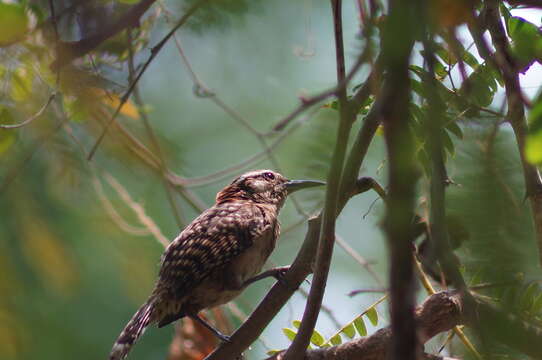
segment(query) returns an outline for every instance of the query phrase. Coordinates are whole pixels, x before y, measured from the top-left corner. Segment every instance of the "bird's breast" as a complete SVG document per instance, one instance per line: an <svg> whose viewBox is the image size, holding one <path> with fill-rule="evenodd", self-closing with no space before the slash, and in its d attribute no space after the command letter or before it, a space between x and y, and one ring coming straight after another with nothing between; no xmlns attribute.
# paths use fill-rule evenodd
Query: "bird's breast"
<svg viewBox="0 0 542 360"><path fill-rule="evenodd" d="M263 266L274 249L278 236L278 224L274 224L270 229L254 240L253 244L245 251L241 254L230 264L226 270L229 273L233 276L237 277L239 281L243 282L256 275L260 272Z"/></svg>

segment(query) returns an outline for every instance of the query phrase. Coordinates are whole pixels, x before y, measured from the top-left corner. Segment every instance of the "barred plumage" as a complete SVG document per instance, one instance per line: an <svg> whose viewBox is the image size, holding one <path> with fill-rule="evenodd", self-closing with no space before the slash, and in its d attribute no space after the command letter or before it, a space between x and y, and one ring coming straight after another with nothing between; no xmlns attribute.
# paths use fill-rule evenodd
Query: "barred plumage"
<svg viewBox="0 0 542 360"><path fill-rule="evenodd" d="M121 333L114 345L110 355L111 360L124 359L135 342L143 333L148 325L155 323L161 327L185 316L197 317L199 311L229 302L243 290L249 280L258 274L274 248L279 232L278 213L288 193L300 188L318 185L321 183L311 182L289 181L279 174L268 170L248 172L235 180L218 194L215 205L201 214L168 246L163 255L158 280L152 293L148 300L136 313Z"/></svg>

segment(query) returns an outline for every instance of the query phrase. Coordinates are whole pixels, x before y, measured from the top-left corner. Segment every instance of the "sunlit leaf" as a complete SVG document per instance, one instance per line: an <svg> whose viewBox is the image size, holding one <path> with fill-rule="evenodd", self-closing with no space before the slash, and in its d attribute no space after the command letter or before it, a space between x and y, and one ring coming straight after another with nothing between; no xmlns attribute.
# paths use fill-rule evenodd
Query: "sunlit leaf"
<svg viewBox="0 0 542 360"><path fill-rule="evenodd" d="M350 338L352 338L354 337L356 332L353 323L351 323L342 329L341 333L343 333Z"/></svg>
<svg viewBox="0 0 542 360"><path fill-rule="evenodd" d="M321 333L319 332L315 329L312 334L311 337L310 342L315 345L317 346L321 346L324 344L325 340Z"/></svg>
<svg viewBox="0 0 542 360"><path fill-rule="evenodd" d="M25 12L24 8L21 4L0 2L0 46L9 44L22 38L26 34L28 26L28 18Z"/></svg>
<svg viewBox="0 0 542 360"><path fill-rule="evenodd" d="M273 349L275 350L269 350L267 351L267 355L270 355L271 356L281 352L282 351L284 350L279 350Z"/></svg>
<svg viewBox="0 0 542 360"><path fill-rule="evenodd" d="M299 329L300 325L301 325L301 321L297 320L293 320L292 323L295 328Z"/></svg>
<svg viewBox="0 0 542 360"><path fill-rule="evenodd" d="M296 335L296 331L292 330L294 329L287 328L283 328L282 330L283 332L289 340L293 341Z"/></svg>
<svg viewBox="0 0 542 360"><path fill-rule="evenodd" d="M22 102L28 99L32 92L32 79L31 75L26 68L20 67L13 72L11 83L11 90L10 94L12 99L15 101Z"/></svg>
<svg viewBox="0 0 542 360"><path fill-rule="evenodd" d="M354 325L357 331L360 336L367 336L367 330L366 326L362 317L360 316L354 320Z"/></svg>
<svg viewBox="0 0 542 360"><path fill-rule="evenodd" d="M340 335L341 334L337 334L331 338L330 337L329 342L334 345L340 345L342 343L342 339Z"/></svg>
<svg viewBox="0 0 542 360"><path fill-rule="evenodd" d="M121 99L118 95L110 93L106 93L100 89L96 90L103 93L103 103L110 107L114 112L121 103ZM135 119L139 118L139 113L137 109L132 102L128 100L121 106L120 113L131 118Z"/></svg>
<svg viewBox="0 0 542 360"><path fill-rule="evenodd" d="M368 319L369 319L373 326L377 326L378 324L378 314L374 306L373 308L368 309L365 315L366 315Z"/></svg>
<svg viewBox="0 0 542 360"><path fill-rule="evenodd" d="M528 116L529 128L529 134L527 138L525 149L525 154L528 161L532 163L538 164L542 162L542 96L539 96L533 104Z"/></svg>

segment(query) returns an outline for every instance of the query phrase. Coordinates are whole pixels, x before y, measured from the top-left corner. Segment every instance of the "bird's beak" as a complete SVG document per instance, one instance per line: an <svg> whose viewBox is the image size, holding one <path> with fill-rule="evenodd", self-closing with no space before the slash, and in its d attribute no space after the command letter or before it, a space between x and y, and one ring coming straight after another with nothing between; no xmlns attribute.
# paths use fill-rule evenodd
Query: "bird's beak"
<svg viewBox="0 0 542 360"><path fill-rule="evenodd" d="M326 183L321 181L305 180L289 180L289 181L285 183L288 194L290 194L298 190L299 190L307 188L319 186L326 185Z"/></svg>

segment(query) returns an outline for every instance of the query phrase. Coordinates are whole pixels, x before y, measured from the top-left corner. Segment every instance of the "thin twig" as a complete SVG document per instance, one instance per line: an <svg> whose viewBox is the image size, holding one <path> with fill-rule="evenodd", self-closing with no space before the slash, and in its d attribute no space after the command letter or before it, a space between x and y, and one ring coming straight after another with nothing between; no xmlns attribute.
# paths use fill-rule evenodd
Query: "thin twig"
<svg viewBox="0 0 542 360"><path fill-rule="evenodd" d="M184 51L176 34L173 35L174 42L181 58L191 77L196 89L196 94L204 94L203 98L208 98L232 118L240 124L256 137L265 151L268 158L271 162L276 171L282 172L277 160L266 141L264 135L253 127L248 120L243 117L239 112L229 106L220 98L216 92L211 90L207 87L196 73L190 63ZM305 215L306 213L298 202L296 197L292 195L291 200L298 213ZM167 10L162 2L159 3L164 10L166 21L170 21Z"/></svg>
<svg viewBox="0 0 542 360"><path fill-rule="evenodd" d="M138 82L150 64L156 57L167 42L180 27L186 23L186 22L195 12L200 7L208 0L199 0L192 5L184 14L174 27L170 30L166 36L151 49L151 54L147 60L143 65L140 71L123 96L122 96L118 106L113 114L106 124L96 142L89 153L87 160L91 160L101 142L104 138L109 128L115 121L122 108L129 98Z"/></svg>
<svg viewBox="0 0 542 360"><path fill-rule="evenodd" d="M231 175L231 173L240 171L259 162L261 160L265 158L269 151L263 150L234 165L211 174L199 177L189 178L184 178L174 174L169 174L168 177L170 182L174 185L182 185L188 187L192 187L208 185L219 181ZM269 146L268 150L272 151L286 139L291 133L299 128L305 121L313 116L319 110L317 109L298 121L284 132L271 144Z"/></svg>
<svg viewBox="0 0 542 360"><path fill-rule="evenodd" d="M23 127L31 123L35 120L39 118L46 110L50 104L54 99L56 97L56 93L54 91L48 98L46 102L38 111L38 112L33 115L21 123L15 124L6 125L0 124L0 129L14 129Z"/></svg>
<svg viewBox="0 0 542 360"><path fill-rule="evenodd" d="M332 309L328 306L322 303L321 308L322 312L324 312L328 317L329 318L336 328L341 328L342 324L340 322L334 314ZM309 294L309 292L302 287L298 288L298 292L306 298L308 298Z"/></svg>
<svg viewBox="0 0 542 360"><path fill-rule="evenodd" d="M133 200L128 192L113 176L106 172L103 175L105 179L108 183L117 193L120 197L125 203L136 215L141 224L145 226L154 237L157 241L165 247L169 245L169 241L161 232L159 228L156 224L145 212L144 208L138 203Z"/></svg>
<svg viewBox="0 0 542 360"><path fill-rule="evenodd" d="M284 360L298 359L302 357L308 345L315 326L321 306L331 262L335 239L335 226L336 218L339 207L339 190L341 183L341 175L346 153L347 142L355 114L348 111L347 106L346 86L341 86L338 90L339 109L340 121L327 182L327 187L322 224L316 257L315 270L309 295L298 333L290 346L284 355ZM345 66L342 29L342 0L332 0L331 4L333 16L336 54L337 84L345 83Z"/></svg>
<svg viewBox="0 0 542 360"><path fill-rule="evenodd" d="M105 211L109 216L112 221L123 231L129 234L137 236L146 236L151 234L147 228L142 228L136 227L130 224L125 220L122 217L117 211L113 205L106 196L102 185L98 178L94 177L92 181L94 187L100 201Z"/></svg>
<svg viewBox="0 0 542 360"><path fill-rule="evenodd" d="M368 261L360 254L354 249L343 239L340 236L336 235L335 238L336 243L349 255L359 264L366 269L367 273L368 272L378 285L383 286L383 282L375 271L371 267Z"/></svg>
<svg viewBox="0 0 542 360"><path fill-rule="evenodd" d="M144 108L144 103L138 86L134 86L133 94L135 103L138 109L138 113L144 124L145 129L157 155L161 169L160 177L172 212L178 226L182 227L184 223L182 219L169 184L165 176L167 167L158 139L150 124L147 114ZM129 82L132 83L135 72L133 59L132 32L130 28L128 31L128 50L129 54L128 58Z"/></svg>

